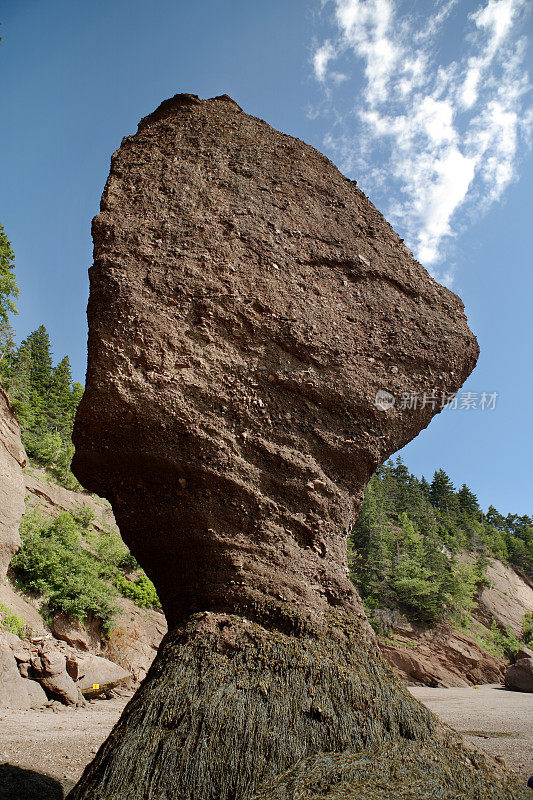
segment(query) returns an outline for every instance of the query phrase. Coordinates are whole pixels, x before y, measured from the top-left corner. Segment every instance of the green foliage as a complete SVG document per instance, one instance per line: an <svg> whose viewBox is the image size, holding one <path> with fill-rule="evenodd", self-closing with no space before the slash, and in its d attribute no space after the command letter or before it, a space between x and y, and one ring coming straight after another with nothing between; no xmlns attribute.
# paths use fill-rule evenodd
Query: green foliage
<svg viewBox="0 0 533 800"><path fill-rule="evenodd" d="M523 640L525 644L529 646L533 645L533 613L525 613L523 620Z"/></svg>
<svg viewBox="0 0 533 800"><path fill-rule="evenodd" d="M486 637L481 637L480 642L487 651L498 657L513 658L520 648L520 643L516 636L510 631L506 629L503 630L493 621Z"/></svg>
<svg viewBox="0 0 533 800"><path fill-rule="evenodd" d="M34 462L48 470L56 480L69 488L75 489L80 487L69 468L74 451L71 436L76 410L83 393L82 385L72 381L70 362L66 355L54 368L48 332L43 325L33 332L16 348L11 340L6 348L0 366L0 378L5 386L21 427L23 443L29 456Z"/></svg>
<svg viewBox="0 0 533 800"><path fill-rule="evenodd" d="M160 603L154 585L147 576L143 573L132 581L128 580L119 572L115 579L115 585L122 595L131 599L138 606L148 608L161 608Z"/></svg>
<svg viewBox="0 0 533 800"><path fill-rule="evenodd" d="M91 615L101 620L105 628L110 626L115 609L113 602L114 596L108 583L102 580L99 561L93 554L83 547L80 527L69 513L65 512L52 520L43 520L35 511L26 514L21 525L22 546L11 562L20 587L26 591L42 596L51 613L62 611L81 621Z"/></svg>
<svg viewBox="0 0 533 800"><path fill-rule="evenodd" d="M352 578L371 614L375 616L375 609L399 609L413 620L430 623L446 617L466 624L478 593L485 581L484 575L489 555L508 562L533 575L533 535L531 518L511 515L505 518L491 507L486 516L482 513L476 497L464 483L458 492L443 469L437 470L430 485L424 478L417 480L399 459L380 468L368 484L360 514L349 540L349 561ZM457 556L466 550L476 558L473 564L460 563Z"/></svg>
<svg viewBox="0 0 533 800"><path fill-rule="evenodd" d="M29 631L27 624L19 617L11 612L4 604L0 603L0 626L11 633L16 635L20 638L27 638Z"/></svg>
<svg viewBox="0 0 533 800"><path fill-rule="evenodd" d="M130 598L141 607L161 608L154 586L138 565L116 532L95 530L90 524L94 516L90 509L81 506L72 513L64 512L54 519L44 519L36 511L26 512L21 527L22 546L11 562L19 585L23 590L38 595L43 600L43 610L52 615L60 611L82 621L91 616L102 621L104 632L110 629L116 609L117 593ZM133 580L128 580L123 573L133 568L138 572Z"/></svg>
<svg viewBox="0 0 533 800"><path fill-rule="evenodd" d="M78 523L84 530L88 529L90 524L94 521L95 517L94 511L86 506L81 505L72 511L72 515L76 523Z"/></svg>
<svg viewBox="0 0 533 800"><path fill-rule="evenodd" d="M14 269L14 254L4 229L0 224L0 322L5 324L8 323L10 313L17 313L13 300L19 295L19 290L16 283Z"/></svg>

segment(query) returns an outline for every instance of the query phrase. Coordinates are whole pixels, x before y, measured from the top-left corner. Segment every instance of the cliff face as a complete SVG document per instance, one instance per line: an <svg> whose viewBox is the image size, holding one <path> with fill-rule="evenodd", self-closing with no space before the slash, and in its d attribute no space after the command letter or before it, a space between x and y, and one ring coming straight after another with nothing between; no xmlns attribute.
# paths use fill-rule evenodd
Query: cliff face
<svg viewBox="0 0 533 800"><path fill-rule="evenodd" d="M156 585L170 629L143 684L71 795L71 800L160 800L170 797L204 800L252 799L260 785L269 784L262 796L294 796L292 767L298 762L319 781L298 796L311 798L335 784L366 786L346 797L383 797L383 776L367 772L368 762L388 768L394 800L412 797L412 772L428 774L418 796L518 798L489 766L472 759L392 675L380 655L347 572L346 540L366 483L376 466L420 431L438 411L441 393L455 392L475 365L478 349L457 297L429 277L368 199L319 152L247 115L227 96L205 101L178 94L145 119L114 155L99 214L93 222L94 251L89 308L89 358L86 390L76 419L74 472L85 486L110 499L123 537ZM342 754L366 750L362 771ZM403 393L421 395L415 410L400 404ZM375 403L377 393L386 391L385 402Z"/></svg>
<svg viewBox="0 0 533 800"><path fill-rule="evenodd" d="M439 409L442 393L455 392L473 368L479 351L458 298L430 278L364 194L315 149L244 113L228 96L203 102L190 95L177 95L140 123L137 135L125 139L114 155L99 214L92 223L95 249L88 314L90 331L87 387L76 422L74 471L85 486L110 499L124 539L155 582L171 627L192 612L208 609L239 611L255 618L309 618L333 606L350 605L358 614L362 610L346 570L346 535L358 509L365 484L377 465L416 435ZM392 393L397 405L385 411L374 404L377 391ZM416 410L400 408L403 392L420 395Z"/></svg>
<svg viewBox="0 0 533 800"><path fill-rule="evenodd" d="M11 558L20 545L20 540L18 528L25 509L24 499L25 493L25 484L22 470L26 463L26 454L21 442L19 426L4 390L0 386L0 583L4 580Z"/></svg>

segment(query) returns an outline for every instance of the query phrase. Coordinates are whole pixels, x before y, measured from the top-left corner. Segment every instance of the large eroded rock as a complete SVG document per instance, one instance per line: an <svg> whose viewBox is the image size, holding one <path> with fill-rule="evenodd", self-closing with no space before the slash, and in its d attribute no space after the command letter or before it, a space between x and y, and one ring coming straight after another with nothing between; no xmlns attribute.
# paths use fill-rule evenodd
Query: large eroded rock
<svg viewBox="0 0 533 800"><path fill-rule="evenodd" d="M0 385L0 583L4 580L11 558L20 546L19 525L25 509L24 499L25 491L23 468L26 463L26 454L20 438L20 428L5 392Z"/></svg>
<svg viewBox="0 0 533 800"><path fill-rule="evenodd" d="M418 796L518 798L492 769L469 757L392 675L380 656L347 571L346 541L369 476L384 459L415 436L439 409L441 394L455 392L475 365L478 349L457 297L431 279L363 193L316 150L247 115L227 96L205 101L178 94L145 119L114 155L99 214L93 222L94 251L89 308L89 358L86 390L76 419L74 472L85 486L110 500L123 537L157 586L170 629L143 684L73 792L70 800L164 800L243 800L263 786L263 796L293 797L291 767L304 762L306 780L319 768L319 790L343 781L355 786L358 764L340 754L378 750L394 776L390 797L401 800L412 790L413 757L423 760L428 777ZM371 797L385 797L378 769L366 778ZM420 397L416 409L400 401L414 393ZM298 797L316 796L316 786ZM390 393L376 405L377 392Z"/></svg>
<svg viewBox="0 0 533 800"><path fill-rule="evenodd" d="M458 298L430 278L366 196L315 149L247 115L227 96L207 101L179 94L141 122L137 135L126 138L112 159L112 169L93 228L95 252L88 313L90 330L87 387L76 421L74 470L84 486L110 499L123 537L157 586L170 627L196 611L212 609L244 613L255 618L306 617L337 605L361 607L346 570L346 539L367 481L377 466L426 426L439 407L442 394L456 391L473 368L479 351ZM383 412L374 402L381 389L397 398L397 406ZM421 396L416 410L399 408L403 392Z"/></svg>

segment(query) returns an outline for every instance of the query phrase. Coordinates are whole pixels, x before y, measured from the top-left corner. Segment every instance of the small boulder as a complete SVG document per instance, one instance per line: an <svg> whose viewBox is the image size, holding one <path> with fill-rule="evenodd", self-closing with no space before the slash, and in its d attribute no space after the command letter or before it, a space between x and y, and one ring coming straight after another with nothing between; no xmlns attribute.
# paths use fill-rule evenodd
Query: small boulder
<svg viewBox="0 0 533 800"><path fill-rule="evenodd" d="M524 692L533 692L533 658L523 658L507 668L505 675L505 685L511 689Z"/></svg>
<svg viewBox="0 0 533 800"><path fill-rule="evenodd" d="M46 696L35 689L34 682L25 679L20 675L15 658L8 644L0 639L0 707L19 709L27 709L33 707L39 707L46 703Z"/></svg>
<svg viewBox="0 0 533 800"><path fill-rule="evenodd" d="M515 662L524 659L528 658L533 659L533 649L526 646L522 646L515 656Z"/></svg>
<svg viewBox="0 0 533 800"><path fill-rule="evenodd" d="M131 674L118 665L104 658L92 655L79 661L78 666L79 674L77 684L83 696L90 699L103 694L118 686L126 684L131 680Z"/></svg>
<svg viewBox="0 0 533 800"><path fill-rule="evenodd" d="M65 642L72 647L88 652L91 648L90 634L79 620L73 619L65 614L59 613L54 617L51 628L52 632L57 639Z"/></svg>
<svg viewBox="0 0 533 800"><path fill-rule="evenodd" d="M65 655L55 648L48 642L44 642L32 655L31 661L32 673L41 685L50 696L68 705L79 705L84 703L76 684L67 672Z"/></svg>

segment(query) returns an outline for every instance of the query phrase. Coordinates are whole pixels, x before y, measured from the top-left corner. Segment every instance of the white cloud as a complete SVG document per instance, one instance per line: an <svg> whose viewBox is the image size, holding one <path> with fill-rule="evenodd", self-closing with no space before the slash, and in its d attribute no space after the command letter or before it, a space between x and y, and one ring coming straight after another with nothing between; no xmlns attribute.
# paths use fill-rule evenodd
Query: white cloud
<svg viewBox="0 0 533 800"><path fill-rule="evenodd" d="M313 64L315 76L319 81L324 81L326 77L327 69L329 62L338 54L329 40L315 51L313 58Z"/></svg>
<svg viewBox="0 0 533 800"><path fill-rule="evenodd" d="M528 0L484 0L477 10L465 17L457 0L436 0L432 13L421 19L415 16L416 6L409 15L401 14L396 0L332 0L337 35L320 45L313 56L314 75L325 87L336 114L335 124L324 141L327 148L335 151L348 171L358 170L358 178L376 195L385 189L389 204L388 215L399 225L419 259L431 268L443 259L446 243L459 232L474 208L482 210L500 199L509 183L516 177L516 162L521 143L526 141L533 124L533 112L523 107L529 84L524 66L525 40L519 36ZM341 60L344 71L360 76L362 84L356 97L352 97L349 108L339 114L338 104L343 98L331 94L331 88L340 74L330 69ZM448 64L436 60L445 26L452 27L458 51ZM451 280L448 272L440 278Z"/></svg>

